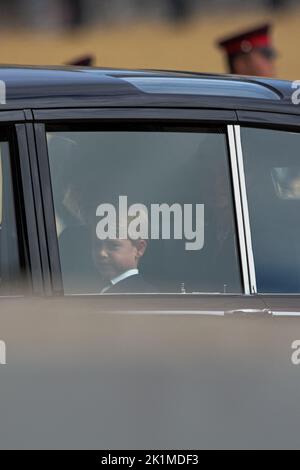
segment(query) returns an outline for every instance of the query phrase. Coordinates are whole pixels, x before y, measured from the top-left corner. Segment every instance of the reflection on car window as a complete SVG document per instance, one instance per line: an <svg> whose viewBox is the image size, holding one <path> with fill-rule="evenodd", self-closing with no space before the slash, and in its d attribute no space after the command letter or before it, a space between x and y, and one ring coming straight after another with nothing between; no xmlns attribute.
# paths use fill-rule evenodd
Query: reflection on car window
<svg viewBox="0 0 300 470"><path fill-rule="evenodd" d="M159 131L142 131L120 130L48 132L47 137L57 231L64 289L66 294L79 293L142 293L241 292L240 268L235 233L234 215L228 167L228 157L226 137L222 131L204 130L200 132L182 131L163 128Z"/></svg>
<svg viewBox="0 0 300 470"><path fill-rule="evenodd" d="M242 140L249 208L252 239L258 291L276 293L300 293L300 222L299 218L300 208L300 161L299 154L300 134L275 130L265 129L243 128L242 133Z"/></svg>
<svg viewBox="0 0 300 470"><path fill-rule="evenodd" d="M10 159L9 146L8 142L0 142L0 295L8 295L21 293L25 286L23 282L18 241L16 225L16 218L14 200Z"/></svg>
<svg viewBox="0 0 300 470"><path fill-rule="evenodd" d="M299 165L295 166L283 167L272 168L271 172L277 196L282 199L300 199L300 161Z"/></svg>

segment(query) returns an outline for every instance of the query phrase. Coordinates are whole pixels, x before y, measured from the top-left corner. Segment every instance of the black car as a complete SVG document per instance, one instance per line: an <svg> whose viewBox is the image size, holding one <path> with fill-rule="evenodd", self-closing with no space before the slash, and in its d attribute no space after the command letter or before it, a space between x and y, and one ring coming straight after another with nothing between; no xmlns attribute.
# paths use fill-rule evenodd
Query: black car
<svg viewBox="0 0 300 470"><path fill-rule="evenodd" d="M1 66L0 126L0 273L0 335L2 351L0 406L2 418L0 445L5 448L56 447L147 448L254 447L296 447L299 412L296 407L299 383L297 330L300 311L300 108L298 104L298 82L182 72L120 70L72 67L50 68ZM126 209L126 224L144 212L146 223L137 239L125 237L132 254L122 257L121 225L113 235L107 227L107 239L98 236L99 220L114 207L120 220L120 206Z"/></svg>

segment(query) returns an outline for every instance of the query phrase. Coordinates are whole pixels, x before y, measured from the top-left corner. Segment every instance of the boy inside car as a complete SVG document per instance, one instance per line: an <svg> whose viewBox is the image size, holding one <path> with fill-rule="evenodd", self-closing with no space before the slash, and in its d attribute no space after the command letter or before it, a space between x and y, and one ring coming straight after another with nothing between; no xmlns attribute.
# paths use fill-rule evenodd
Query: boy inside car
<svg viewBox="0 0 300 470"><path fill-rule="evenodd" d="M129 238L121 238L117 232L117 236L113 238L99 239L96 234L93 237L93 259L100 276L101 281L104 286L101 290L101 294L128 293L154 293L158 291L155 288L144 280L139 270L139 263L144 254L147 247L147 241L141 238L134 240Z"/></svg>

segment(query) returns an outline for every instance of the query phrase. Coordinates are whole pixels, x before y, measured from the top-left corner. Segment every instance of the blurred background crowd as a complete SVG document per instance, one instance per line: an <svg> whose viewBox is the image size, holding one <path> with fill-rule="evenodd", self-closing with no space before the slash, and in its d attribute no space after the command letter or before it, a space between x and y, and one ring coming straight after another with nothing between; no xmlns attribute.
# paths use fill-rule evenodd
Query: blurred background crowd
<svg viewBox="0 0 300 470"><path fill-rule="evenodd" d="M65 63L82 54L93 54L96 66L111 67L157 68L182 69L209 72L223 72L227 69L222 55L216 46L216 40L223 36L251 27L266 21L271 21L274 26L274 41L279 52L278 61L278 77L295 79L300 77L300 65L298 65L298 48L300 44L300 0L95 0L0 0L0 63L57 65Z"/></svg>
<svg viewBox="0 0 300 470"><path fill-rule="evenodd" d="M216 9L224 11L238 9L242 11L249 10L254 11L260 8L272 10L278 10L294 6L299 2L292 0L252 0L248 2L241 0L0 0L1 16L2 24L13 24L25 25L36 28L76 28L97 23L105 23L114 21L135 20L142 18L161 18L175 22L183 22L197 14L201 15Z"/></svg>

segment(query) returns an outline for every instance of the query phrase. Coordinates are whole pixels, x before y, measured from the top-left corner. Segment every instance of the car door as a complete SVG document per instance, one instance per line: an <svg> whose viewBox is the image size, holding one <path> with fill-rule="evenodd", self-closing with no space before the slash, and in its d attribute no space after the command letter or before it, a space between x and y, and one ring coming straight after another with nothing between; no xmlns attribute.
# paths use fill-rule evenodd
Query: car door
<svg viewBox="0 0 300 470"><path fill-rule="evenodd" d="M237 119L233 111L180 110L180 119L177 110L124 109L40 110L34 111L38 161L44 210L51 276L54 283L53 292L76 296L92 294L93 300L98 293L100 303L101 284L92 255L91 243L86 229L93 219L94 231L97 224L96 209L100 203L119 202L120 195L126 197L128 205L141 202L148 211L151 205L165 204L170 208L174 203L182 209L181 216L184 221L184 209L201 204L204 210L203 247L197 250L185 250L188 239L178 239L170 234L169 240L148 239L146 252L141 262L144 277L157 287L158 300L154 294L150 298L168 310L179 302L188 310L190 305L204 306L214 311L231 311L247 309L261 310L266 306L257 296L248 296L252 291L249 272L248 249L245 240L245 229L242 214L242 201L239 180L240 176L235 148L235 137L231 124ZM114 298L107 295L104 303L115 302ZM149 303L149 298L139 296L139 302ZM135 297L126 295L127 303ZM181 294L187 294L181 301Z"/></svg>
<svg viewBox="0 0 300 470"><path fill-rule="evenodd" d="M24 186L30 189L24 198L28 218L32 213L30 241L36 236L39 265L45 299L33 298L1 299L0 338L1 413L0 440L2 448L124 448L228 448L297 447L299 373L291 358L295 351L292 347L297 331L295 322L280 323L271 315L264 296L255 292L255 259L250 250L251 220L245 220L246 184L239 155L235 113L190 111L180 111L180 120L175 110L54 110L34 112L36 123L19 124L16 129L19 152L25 151L19 164ZM84 265L90 252L89 238L82 230L85 212L90 206L83 196L93 194L92 188L100 188L104 196L92 206L94 213L100 202L112 202L110 193L131 196L135 203L204 204L204 251L207 240L209 257L214 255L219 247L229 247L225 265L219 262L221 255L215 256L215 265L209 264L202 250L185 250L185 243L196 240L165 238L162 249L154 238L151 258L140 267L146 277L162 292L152 293L100 294L101 282L92 293L83 283L90 266ZM66 242L59 238L69 224L72 229ZM231 237L221 237L231 227ZM78 258L80 270L74 270Z"/></svg>
<svg viewBox="0 0 300 470"><path fill-rule="evenodd" d="M251 242L253 249L253 262L255 266L255 291L261 294L274 315L298 316L300 307L299 286L299 260L298 256L299 244L298 213L299 215L298 172L299 161L298 157L299 127L300 121L297 115L282 115L274 113L245 112L239 112L241 127L237 129L240 142L240 151L244 160L246 183L246 189L249 208L251 235Z"/></svg>

